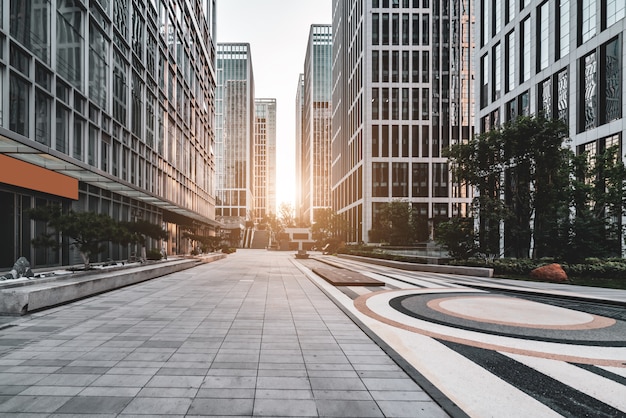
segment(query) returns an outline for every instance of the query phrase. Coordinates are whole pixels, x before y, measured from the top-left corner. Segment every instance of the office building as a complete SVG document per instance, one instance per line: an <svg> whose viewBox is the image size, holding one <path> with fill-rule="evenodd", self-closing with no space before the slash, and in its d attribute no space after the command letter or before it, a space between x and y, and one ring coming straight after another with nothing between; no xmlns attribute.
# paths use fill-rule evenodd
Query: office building
<svg viewBox="0 0 626 418"><path fill-rule="evenodd" d="M248 222L252 222L254 209L253 179L254 159L253 152L255 107L253 70L250 45L246 43L218 43L217 48L216 139L216 219L224 225L223 232L232 245L246 246Z"/></svg>
<svg viewBox="0 0 626 418"><path fill-rule="evenodd" d="M295 110L295 117L296 115L295 126L296 131L295 134L296 141L295 146L295 169L296 173L295 184L295 216L298 221L304 218L302 212L304 205L302 199L302 160L303 156L302 149L302 123L304 100L304 74L299 74L298 83L296 91Z"/></svg>
<svg viewBox="0 0 626 418"><path fill-rule="evenodd" d="M301 121L297 126L300 136L297 140L297 148L300 153L298 159L299 174L298 172L299 205L297 212L300 216L299 220L306 224L315 222L315 215L317 210L331 208L330 193L330 146L332 102L332 27L328 25L311 25L304 65L304 72L301 82L298 96L302 101L296 103L296 114L301 114Z"/></svg>
<svg viewBox="0 0 626 418"><path fill-rule="evenodd" d="M622 0L552 0L548 1L492 0L479 2L477 9L477 23L479 40L476 95L480 98L477 113L477 126L481 133L521 115L543 115L564 120L569 128L570 146L578 153L587 152L594 155L613 145L618 145L623 156L623 143L626 126L623 116L626 103L623 92L625 52L624 46L626 3ZM506 248L507 227L505 222L504 243Z"/></svg>
<svg viewBox="0 0 626 418"><path fill-rule="evenodd" d="M345 238L349 242L372 242L369 234L376 222L377 215L383 205L395 200L410 202L414 214L430 226L430 233L415 240L431 239L435 223L439 220L467 214L471 198L469 187L456 183L451 177L447 160L443 155L444 150L452 144L469 139L473 133L473 94L472 80L473 34L472 4L470 0L435 1L423 0L333 0L333 44L332 189L332 206L350 225Z"/></svg>
<svg viewBox="0 0 626 418"><path fill-rule="evenodd" d="M149 245L162 245L168 253L188 253L191 243L183 235L183 229L206 235L215 234L214 162L215 24L215 0L139 0L131 1L25 0L0 3L0 166L0 267L11 267L17 257L24 256L35 266L80 263L80 258L66 240L59 252L32 248L31 239L47 229L45 223L29 221L26 211L30 208L55 203L68 210L105 213L117 220L131 221L141 219L164 226L169 232L168 241ZM100 258L125 259L131 250L126 246L110 245Z"/></svg>
<svg viewBox="0 0 626 418"><path fill-rule="evenodd" d="M276 200L276 99L255 99L254 142L254 217L255 223L259 223L270 214L277 214Z"/></svg>

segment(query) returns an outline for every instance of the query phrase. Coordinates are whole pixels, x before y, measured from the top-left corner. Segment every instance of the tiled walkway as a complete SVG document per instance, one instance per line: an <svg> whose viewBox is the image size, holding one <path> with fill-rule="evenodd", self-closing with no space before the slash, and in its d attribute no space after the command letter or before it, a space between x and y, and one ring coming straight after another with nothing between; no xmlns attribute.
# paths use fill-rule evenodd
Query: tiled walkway
<svg viewBox="0 0 626 418"><path fill-rule="evenodd" d="M419 386L292 263L293 253L268 252L263 250L246 250L230 255L227 259L31 315L0 322L0 417L117 416L227 416L442 417L447 415Z"/></svg>

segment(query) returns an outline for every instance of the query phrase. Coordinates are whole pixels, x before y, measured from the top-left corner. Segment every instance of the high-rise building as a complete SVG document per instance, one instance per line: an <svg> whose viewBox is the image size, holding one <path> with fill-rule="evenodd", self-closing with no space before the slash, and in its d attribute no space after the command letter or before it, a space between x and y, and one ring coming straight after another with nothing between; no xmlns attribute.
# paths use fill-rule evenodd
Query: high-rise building
<svg viewBox="0 0 626 418"><path fill-rule="evenodd" d="M437 220L466 214L471 200L469 188L456 183L451 177L447 159L442 152L452 144L469 139L473 133L473 98L472 75L473 27L471 0L432 1L426 0L333 0L333 43L332 204L337 213L343 216L350 228L345 240L353 242L371 242L369 234L375 224L380 207L393 200L402 200L410 203L414 213L432 226Z"/></svg>
<svg viewBox="0 0 626 418"><path fill-rule="evenodd" d="M131 221L141 219L165 226L170 237L163 245L169 253L184 253L190 250L189 241L182 236L182 228L192 228L196 234L215 234L214 162L215 0L122 1L31 0L0 2L0 93L0 212L0 267L10 267L18 256L26 256L35 266L77 263L81 259L66 240L59 253L31 247L31 239L45 230L45 223L29 221L27 209L55 203L67 209L108 214L116 220ZM129 246L110 245L101 258L123 259L129 256Z"/></svg>
<svg viewBox="0 0 626 418"><path fill-rule="evenodd" d="M304 207L302 189L302 169L303 165L302 140L302 132L304 97L304 74L299 74L298 83L296 91L295 110L296 119L295 124L296 131L295 134L296 141L295 146L295 169L296 173L295 192L295 215L297 220L299 221L303 219L303 209Z"/></svg>
<svg viewBox="0 0 626 418"><path fill-rule="evenodd" d="M328 25L311 25L304 67L302 102L301 138L296 141L301 154L299 158L300 168L299 178L300 208L296 211L301 214L300 221L311 223L315 221L316 210L330 208L330 146L332 103L332 27ZM300 113L297 108L296 114Z"/></svg>
<svg viewBox="0 0 626 418"><path fill-rule="evenodd" d="M224 224L224 230L234 245L246 245L245 236L246 222L253 220L254 205L253 182L254 158L253 153L255 105L253 71L250 45L246 43L218 43L217 48L216 140L216 219Z"/></svg>
<svg viewBox="0 0 626 418"><path fill-rule="evenodd" d="M479 39L476 96L479 100L476 121L479 131L483 132L521 115L543 115L564 120L569 128L570 145L577 153L588 152L593 156L613 145L618 145L623 156L623 144L626 127L624 116L626 105L623 94L625 53L624 40L626 33L626 3L622 0L567 0L545 1L496 0L479 2L476 15ZM506 247L507 227L505 223L504 239Z"/></svg>
<svg viewBox="0 0 626 418"><path fill-rule="evenodd" d="M260 222L270 214L277 214L276 200L276 99L255 99L254 154L254 222Z"/></svg>

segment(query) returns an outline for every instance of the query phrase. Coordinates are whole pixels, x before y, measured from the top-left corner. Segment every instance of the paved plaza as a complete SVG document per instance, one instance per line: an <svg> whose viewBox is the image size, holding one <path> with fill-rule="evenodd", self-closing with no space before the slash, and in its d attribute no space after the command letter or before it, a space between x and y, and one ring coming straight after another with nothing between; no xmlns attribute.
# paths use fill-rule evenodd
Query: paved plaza
<svg viewBox="0 0 626 418"><path fill-rule="evenodd" d="M226 259L23 317L5 318L0 328L0 416L14 417L119 416L219 416L442 417L448 415L397 364L320 290L293 262L293 253L268 252L261 250L241 250Z"/></svg>
<svg viewBox="0 0 626 418"><path fill-rule="evenodd" d="M626 416L626 291L401 270L317 253L310 258L296 260L293 252L240 250L224 259L22 317L0 317L0 417L258 416L263 417L535 417Z"/></svg>

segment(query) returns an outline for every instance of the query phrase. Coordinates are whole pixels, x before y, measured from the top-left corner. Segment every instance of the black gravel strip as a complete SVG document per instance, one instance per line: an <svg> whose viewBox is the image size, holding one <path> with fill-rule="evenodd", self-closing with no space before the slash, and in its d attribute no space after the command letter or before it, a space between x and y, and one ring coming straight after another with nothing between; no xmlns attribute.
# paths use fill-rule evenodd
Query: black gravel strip
<svg viewBox="0 0 626 418"><path fill-rule="evenodd" d="M613 373L609 371L593 365L574 363L570 363L580 368L584 369L593 373L600 376L616 382L626 386L626 377Z"/></svg>
<svg viewBox="0 0 626 418"><path fill-rule="evenodd" d="M497 352L450 342L439 340L444 345L469 359L486 370L522 391L565 417L626 417L626 413L616 409L588 395L562 383L531 368ZM487 396L489 388L485 388Z"/></svg>

